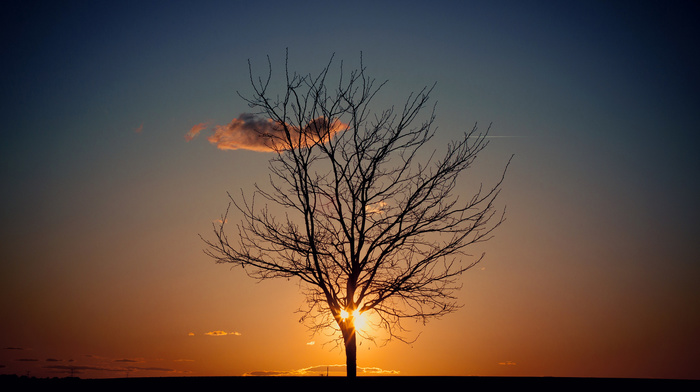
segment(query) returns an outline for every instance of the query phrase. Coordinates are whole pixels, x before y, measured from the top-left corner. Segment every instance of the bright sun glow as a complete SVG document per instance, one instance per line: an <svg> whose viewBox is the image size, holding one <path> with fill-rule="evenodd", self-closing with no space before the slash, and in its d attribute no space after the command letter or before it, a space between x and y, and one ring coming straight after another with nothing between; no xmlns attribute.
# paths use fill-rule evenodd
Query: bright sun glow
<svg viewBox="0 0 700 392"><path fill-rule="evenodd" d="M358 309L353 310L353 314L355 329L362 329L366 324L366 319L365 315L361 313ZM340 311L340 314L342 319L347 319L350 315L348 311L344 309Z"/></svg>

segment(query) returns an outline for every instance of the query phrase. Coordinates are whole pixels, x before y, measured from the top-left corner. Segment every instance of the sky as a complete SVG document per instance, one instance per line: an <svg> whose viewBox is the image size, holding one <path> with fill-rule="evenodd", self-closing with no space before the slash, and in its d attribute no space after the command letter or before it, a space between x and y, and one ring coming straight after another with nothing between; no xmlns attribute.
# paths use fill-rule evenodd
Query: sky
<svg viewBox="0 0 700 392"><path fill-rule="evenodd" d="M493 183L513 154L498 205L507 208L507 219L490 242L474 247L473 254L487 253L484 261L463 275L459 311L425 324L409 325L418 338L412 345L395 341L383 346L361 341L358 350L359 374L677 378L700 379L700 299L699 218L700 55L697 44L700 7L696 1L487 1L242 2L200 1L47 2L13 1L2 3L1 111L4 124L0 146L0 374L83 377L236 376L247 374L343 374L344 353L298 323L303 298L295 281L254 282L239 270L216 264L203 253L205 238L228 205L227 192L236 193L266 180L268 152L218 148L207 139L250 109L237 93L251 94L247 63L264 74L268 56L278 76L288 49L290 68L303 73L317 73L333 55L348 67L358 66L360 54L370 76L389 81L375 101L377 110L402 103L409 93L434 84L438 149L476 124L483 129L492 123L490 144L464 181Z"/></svg>

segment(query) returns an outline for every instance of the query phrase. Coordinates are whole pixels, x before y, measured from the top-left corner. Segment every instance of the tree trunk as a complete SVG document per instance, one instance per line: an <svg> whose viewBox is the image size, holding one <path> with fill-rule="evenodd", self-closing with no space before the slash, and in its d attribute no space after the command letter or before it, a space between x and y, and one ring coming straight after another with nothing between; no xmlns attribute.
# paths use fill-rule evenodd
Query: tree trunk
<svg viewBox="0 0 700 392"><path fill-rule="evenodd" d="M344 340L345 340L346 362L347 377L352 378L356 377L357 373L357 362L356 339L356 335L354 326L349 326L349 328L343 330Z"/></svg>

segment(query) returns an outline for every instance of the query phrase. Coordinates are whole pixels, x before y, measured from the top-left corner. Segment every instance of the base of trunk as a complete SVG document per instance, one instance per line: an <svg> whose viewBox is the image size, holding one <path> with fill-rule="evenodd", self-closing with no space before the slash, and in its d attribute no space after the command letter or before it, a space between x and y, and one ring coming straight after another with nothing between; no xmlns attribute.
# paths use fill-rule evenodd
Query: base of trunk
<svg viewBox="0 0 700 392"><path fill-rule="evenodd" d="M356 377L357 373L357 359L356 338L356 334L354 328L349 331L343 331L344 338L345 342L346 360L346 365L347 377L352 378Z"/></svg>

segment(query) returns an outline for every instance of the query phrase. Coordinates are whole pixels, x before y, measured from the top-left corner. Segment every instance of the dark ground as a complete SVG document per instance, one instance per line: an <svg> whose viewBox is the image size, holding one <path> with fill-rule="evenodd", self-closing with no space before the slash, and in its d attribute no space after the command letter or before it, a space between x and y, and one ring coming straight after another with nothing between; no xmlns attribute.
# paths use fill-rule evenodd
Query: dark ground
<svg viewBox="0 0 700 392"><path fill-rule="evenodd" d="M431 388L457 388L464 390L475 388L534 388L538 391L562 391L597 388L614 388L618 390L635 392L642 388L656 388L663 391L700 391L700 380L627 379L590 378L528 377L403 377L399 376L375 377L361 377L351 380L341 377L181 377L90 379L68 378L36 378L18 377L14 375L0 376L0 391L26 390L30 387L40 390L65 390L66 392L80 390L100 391L125 390L132 392L143 390L156 390L181 389L196 390L219 388L230 390L256 390L263 392L269 388L282 389L330 388L340 390L360 389L360 391L409 391L418 390L431 392Z"/></svg>

